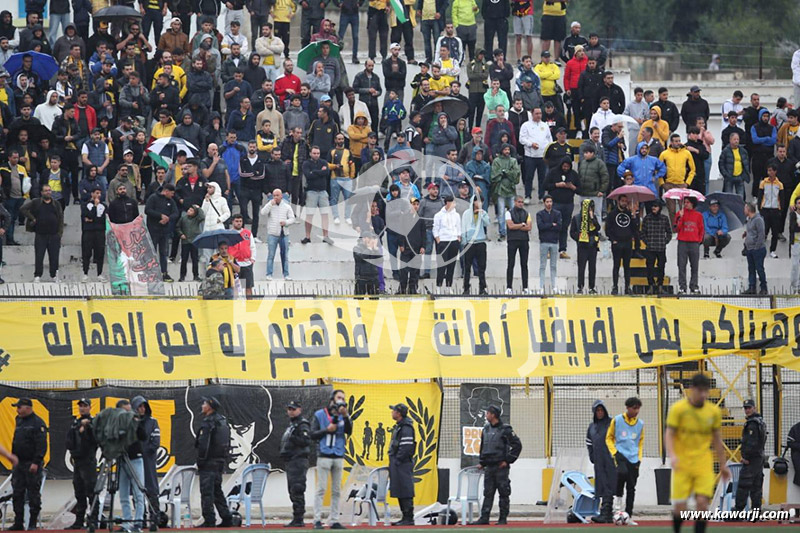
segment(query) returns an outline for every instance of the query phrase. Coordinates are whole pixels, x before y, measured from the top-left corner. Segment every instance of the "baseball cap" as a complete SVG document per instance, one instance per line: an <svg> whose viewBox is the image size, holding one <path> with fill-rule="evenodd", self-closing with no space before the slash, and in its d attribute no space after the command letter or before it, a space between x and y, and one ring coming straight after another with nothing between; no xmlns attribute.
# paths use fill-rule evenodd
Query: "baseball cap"
<svg viewBox="0 0 800 533"><path fill-rule="evenodd" d="M719 201L716 199L712 199L711 201L710 199L709 205L719 205Z"/></svg>
<svg viewBox="0 0 800 533"><path fill-rule="evenodd" d="M547 101L544 103L544 107L548 108L546 107L554 108L554 103L551 101Z"/></svg>
<svg viewBox="0 0 800 533"><path fill-rule="evenodd" d="M123 155L125 155L129 153L133 154L133 150L129 149L125 149L123 152Z"/></svg>
<svg viewBox="0 0 800 533"><path fill-rule="evenodd" d="M321 97L320 98L320 102L331 101L331 97L328 95L326 94Z"/></svg>
<svg viewBox="0 0 800 533"><path fill-rule="evenodd" d="M487 412L491 412L493 414L498 417L502 414L500 409L497 405L492 405L488 407Z"/></svg>
<svg viewBox="0 0 800 533"><path fill-rule="evenodd" d="M397 403L399 404L389 406L390 409L399 412L403 417L407 416L408 412L408 408L405 404L401 403Z"/></svg>
<svg viewBox="0 0 800 533"><path fill-rule="evenodd" d="M465 187L469 188L469 183L465 180L466 181L461 181L458 185L459 189L461 187Z"/></svg>
<svg viewBox="0 0 800 533"><path fill-rule="evenodd" d="M395 42L396 43L391 43L390 47L390 50L395 48L399 49L401 48L400 44Z"/></svg>
<svg viewBox="0 0 800 533"><path fill-rule="evenodd" d="M431 183L427 186L427 190L430 190L434 188L438 189L439 188L438 184L434 183Z"/></svg>
<svg viewBox="0 0 800 533"><path fill-rule="evenodd" d="M113 65L115 63L113 59L111 58L107 58L104 60L104 64L109 64Z"/></svg>
<svg viewBox="0 0 800 533"><path fill-rule="evenodd" d="M121 118L121 121L126 122L133 122L133 117L129 116L125 116Z"/></svg>
<svg viewBox="0 0 800 533"><path fill-rule="evenodd" d="M180 18L176 17L175 17L171 19L170 24L177 22L178 23L182 25L182 22Z"/></svg>
<svg viewBox="0 0 800 533"><path fill-rule="evenodd" d="M77 402L78 406L82 404L87 406L91 406L91 399L87 398L80 398Z"/></svg>
<svg viewBox="0 0 800 533"><path fill-rule="evenodd" d="M755 404L754 400L750 399L748 399L744 401L743 406L745 408L749 408L747 407L754 408L755 408Z"/></svg>
<svg viewBox="0 0 800 533"><path fill-rule="evenodd" d="M22 406L33 406L32 400L29 398L19 398L16 403L14 403L11 405L15 407Z"/></svg>
<svg viewBox="0 0 800 533"><path fill-rule="evenodd" d="M565 133L566 131L567 130L563 127L559 127L558 129L557 127L556 133Z"/></svg>
<svg viewBox="0 0 800 533"><path fill-rule="evenodd" d="M690 87L690 92L700 92L701 90L701 89L698 85L694 85Z"/></svg>
<svg viewBox="0 0 800 533"><path fill-rule="evenodd" d="M208 403L208 404L212 409L217 410L218 410L220 406L220 402L214 397L212 396L208 396L210 397L203 397L203 402Z"/></svg>
<svg viewBox="0 0 800 533"><path fill-rule="evenodd" d="M520 78L521 83L531 83L533 82L533 78L530 76L526 74Z"/></svg>
<svg viewBox="0 0 800 533"><path fill-rule="evenodd" d="M541 52L541 57L550 57L551 55L550 51L549 50L545 50Z"/></svg>
<svg viewBox="0 0 800 533"><path fill-rule="evenodd" d="M482 133L482 129L481 128L476 126L471 129L471 133L474 134L478 133Z"/></svg>
<svg viewBox="0 0 800 533"><path fill-rule="evenodd" d="M298 402L294 400L293 400L289 402L288 402L286 406L287 409L295 409L302 408L302 405Z"/></svg>

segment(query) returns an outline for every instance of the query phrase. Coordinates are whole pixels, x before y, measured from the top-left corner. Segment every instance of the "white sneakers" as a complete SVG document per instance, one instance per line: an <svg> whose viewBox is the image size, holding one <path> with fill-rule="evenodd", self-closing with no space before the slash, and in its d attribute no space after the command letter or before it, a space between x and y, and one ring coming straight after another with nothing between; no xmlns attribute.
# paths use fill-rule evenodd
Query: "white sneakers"
<svg viewBox="0 0 800 533"><path fill-rule="evenodd" d="M89 281L89 276L85 274L84 274L81 279L81 283L88 283Z"/></svg>
<svg viewBox="0 0 800 533"><path fill-rule="evenodd" d="M270 275L269 275L265 277L267 281L272 281L273 279L274 278Z"/></svg>
<svg viewBox="0 0 800 533"><path fill-rule="evenodd" d="M97 281L103 283L107 282L108 280L105 276L101 275L98 275L97 277Z"/></svg>
<svg viewBox="0 0 800 533"><path fill-rule="evenodd" d="M352 219L349 217L347 217L345 221L348 225L352 225Z"/></svg>
<svg viewBox="0 0 800 533"><path fill-rule="evenodd" d="M514 293L513 292L511 288L507 288L505 292L506 295L510 295Z"/></svg>
<svg viewBox="0 0 800 533"><path fill-rule="evenodd" d="M286 281L292 281L292 277L290 276L285 276L284 279Z"/></svg>
<svg viewBox="0 0 800 533"><path fill-rule="evenodd" d="M41 277L39 276L35 276L33 282L36 283L41 283Z"/></svg>
<svg viewBox="0 0 800 533"><path fill-rule="evenodd" d="M335 217L334 220L334 224L339 225L340 223L340 219L339 217Z"/></svg>

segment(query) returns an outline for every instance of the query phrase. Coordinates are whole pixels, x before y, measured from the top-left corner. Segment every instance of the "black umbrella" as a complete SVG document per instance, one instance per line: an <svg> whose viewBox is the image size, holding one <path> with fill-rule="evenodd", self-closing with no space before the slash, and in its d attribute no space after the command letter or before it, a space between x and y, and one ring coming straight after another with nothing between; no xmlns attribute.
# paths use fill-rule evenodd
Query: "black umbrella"
<svg viewBox="0 0 800 533"><path fill-rule="evenodd" d="M436 105L441 103L442 107L442 112L446 113L451 120L452 121L463 117L467 114L469 107L467 103L457 98L451 97L440 97L426 103L420 111L422 115L432 114Z"/></svg>
<svg viewBox="0 0 800 533"><path fill-rule="evenodd" d="M133 18L138 20L142 18L142 14L134 8L120 5L103 8L93 15L94 20L95 19L115 21L121 19L126 19Z"/></svg>
<svg viewBox="0 0 800 533"><path fill-rule="evenodd" d="M746 222L746 218L744 212L744 201L741 195L735 193L715 192L706 196L706 202L698 204L697 209L700 213L708 210L713 199L719 201L720 211L725 215L729 228L729 232L744 226Z"/></svg>
<svg viewBox="0 0 800 533"><path fill-rule="evenodd" d="M43 125L38 124L34 125L28 125L20 126L10 129L8 136L6 141L8 145L16 145L19 141L18 135L21 130L26 130L28 133L28 142L38 146L40 140L45 138L49 139L52 145L55 140L54 134Z"/></svg>

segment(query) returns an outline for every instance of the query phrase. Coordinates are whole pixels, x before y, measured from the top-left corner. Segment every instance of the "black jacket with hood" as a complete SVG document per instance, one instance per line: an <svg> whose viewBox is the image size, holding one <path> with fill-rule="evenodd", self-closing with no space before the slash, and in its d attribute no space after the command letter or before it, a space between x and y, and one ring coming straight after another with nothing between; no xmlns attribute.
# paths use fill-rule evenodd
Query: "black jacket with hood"
<svg viewBox="0 0 800 533"><path fill-rule="evenodd" d="M132 411L137 412L139 407L143 405L145 408L145 414L140 416L139 428L144 432L145 437L141 443L143 462L144 460L145 486L149 495L158 494L157 463L157 453L160 447L160 428L157 420L152 417L152 411L148 401L142 396L136 396L131 401Z"/></svg>
<svg viewBox="0 0 800 533"><path fill-rule="evenodd" d="M596 494L601 497L610 497L615 493L617 475L616 466L606 444L606 436L611 420L607 409L602 400L596 400L592 405L593 420L587 429L586 444L590 461L594 464L595 484ZM596 414L597 407L602 407L605 415L599 419Z"/></svg>
<svg viewBox="0 0 800 533"><path fill-rule="evenodd" d="M565 182L571 183L577 187L579 184L579 176L573 169L573 162L571 157L565 155L562 159L560 164L550 169L546 178L545 188L552 198L555 204L572 204L577 191L567 187L556 187L556 183ZM564 163L569 163L569 169L565 172L561 169Z"/></svg>

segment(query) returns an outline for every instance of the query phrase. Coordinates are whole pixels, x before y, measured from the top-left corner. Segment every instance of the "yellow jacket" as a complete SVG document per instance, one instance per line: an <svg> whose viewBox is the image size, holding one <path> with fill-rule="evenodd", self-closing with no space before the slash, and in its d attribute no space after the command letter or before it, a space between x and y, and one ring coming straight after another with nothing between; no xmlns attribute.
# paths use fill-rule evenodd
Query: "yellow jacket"
<svg viewBox="0 0 800 533"><path fill-rule="evenodd" d="M273 149L278 146L278 141L277 137L274 132L270 131L270 137L265 136L263 130L259 130L256 135L257 150L260 152L267 152L268 161L272 158L270 154Z"/></svg>
<svg viewBox="0 0 800 533"><path fill-rule="evenodd" d="M403 3L404 6L409 6L409 14L408 19L412 26L412 27L416 27L415 14L416 14L415 9L416 0L404 0ZM392 8L389 13L389 17L390 27L394 27L397 26L397 19L395 13Z"/></svg>
<svg viewBox="0 0 800 533"><path fill-rule="evenodd" d="M656 111L659 116L658 122L654 122L650 119L646 120L641 126L637 138L637 143L643 141L642 131L645 127L649 127L653 129L653 137L661 141L662 145L666 147L669 145L669 137L670 133L669 128L669 124L665 121L661 119L661 108L657 106L650 108Z"/></svg>
<svg viewBox="0 0 800 533"><path fill-rule="evenodd" d="M173 72L171 77L178 83L179 97L182 101L187 93L186 78L185 72L180 66L174 65L172 67ZM151 86L151 91L155 89L157 79L164 70L161 66L154 74Z"/></svg>
<svg viewBox="0 0 800 533"><path fill-rule="evenodd" d="M553 62L547 64L541 63L535 65L534 70L541 80L541 96L552 96L556 94L555 84L557 83L560 78L560 68Z"/></svg>
<svg viewBox="0 0 800 533"><path fill-rule="evenodd" d="M337 161L335 158L336 148L333 148L330 153L330 159L329 168L331 171L331 178L355 178L355 169L353 161L350 158L350 152L347 148L342 149L341 159ZM335 168L336 165L342 165L340 169Z"/></svg>
<svg viewBox="0 0 800 533"><path fill-rule="evenodd" d="M465 26L472 26L476 25L475 14L479 11L475 0L454 0L452 4L452 20L454 27Z"/></svg>
<svg viewBox="0 0 800 533"><path fill-rule="evenodd" d="M353 155L354 153L356 158L360 157L362 149L366 146L368 134L372 132L371 127L367 124L363 126L359 126L355 124L351 124L348 128L347 132L350 140L350 150ZM367 118L365 112L360 111L356 113L355 118L362 117Z"/></svg>
<svg viewBox="0 0 800 533"><path fill-rule="evenodd" d="M384 10L389 7L389 3L388 0L370 0L369 3L369 7L374 8L372 9Z"/></svg>
<svg viewBox="0 0 800 533"><path fill-rule="evenodd" d="M287 23L291 21L297 10L297 6L294 0L276 0L276 1L272 9L273 21ZM284 44L288 46L288 42Z"/></svg>
<svg viewBox="0 0 800 533"><path fill-rule="evenodd" d="M659 159L667 166L667 172L665 178L660 178L659 185L663 185L664 183L677 184L685 183L690 186L696 173L696 169L693 158L690 152L684 147L677 149L669 147L660 154Z"/></svg>
<svg viewBox="0 0 800 533"><path fill-rule="evenodd" d="M171 137L176 127L176 122L171 118L170 121L166 126L162 125L160 121L156 122L153 127L151 133L151 139L157 139L165 137Z"/></svg>

